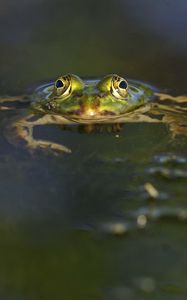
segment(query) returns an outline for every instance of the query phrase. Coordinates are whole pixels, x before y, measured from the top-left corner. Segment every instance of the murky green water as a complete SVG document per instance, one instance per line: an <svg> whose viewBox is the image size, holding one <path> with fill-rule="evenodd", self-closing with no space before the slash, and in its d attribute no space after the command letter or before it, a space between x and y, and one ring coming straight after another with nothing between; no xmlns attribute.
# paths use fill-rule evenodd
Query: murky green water
<svg viewBox="0 0 187 300"><path fill-rule="evenodd" d="M45 126L36 130L35 134L64 144L72 149L72 154L60 154L46 153L41 151L31 154L23 147L17 148L9 143L5 136L5 122L14 116L15 112L3 112L0 115L0 298L5 299L81 299L109 299L113 300L150 299L186 299L187 295L187 203L187 144L186 137L179 137L172 141L168 126L162 124L126 124L119 134L106 132L87 134L83 132L63 130L55 126ZM98 76L113 72L118 73L127 78L132 78L150 83L164 91L176 95L187 93L186 78L187 61L186 18L187 8L186 1L163 0L157 1L140 0L94 1L56 0L8 1L2 0L0 4L0 30L1 36L0 59L0 83L1 95L24 94L27 87L37 86L37 82L43 82L64 73L71 72L84 76ZM151 183L159 193L158 197L150 197L145 186L147 182Z"/></svg>

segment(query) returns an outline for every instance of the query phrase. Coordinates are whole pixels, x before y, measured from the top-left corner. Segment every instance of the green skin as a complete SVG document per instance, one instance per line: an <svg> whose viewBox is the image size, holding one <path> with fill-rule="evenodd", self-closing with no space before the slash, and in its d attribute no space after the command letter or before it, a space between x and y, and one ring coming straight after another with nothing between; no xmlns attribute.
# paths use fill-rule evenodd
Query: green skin
<svg viewBox="0 0 187 300"><path fill-rule="evenodd" d="M65 97L63 93L58 95L58 89L52 84L40 87L34 96L35 101L32 104L32 109L45 113L49 113L62 115L70 119L87 119L96 120L108 117L117 116L134 110L152 99L154 94L152 89L147 85L140 84L136 82L130 82L126 89L121 89L121 95L118 94L118 87L116 91L112 84L113 79L115 84L115 78L118 78L119 82L125 80L117 75L109 75L100 80L99 79L93 80L83 80L76 76L71 74L72 75L68 75L71 81L71 89Z"/></svg>
<svg viewBox="0 0 187 300"><path fill-rule="evenodd" d="M148 85L133 81L128 82L120 76L113 74L105 76L101 79L87 80L83 80L77 76L72 74L59 77L54 83L45 84L39 87L31 97L31 104L28 109L22 109L22 116L16 117L13 121L8 123L7 129L11 131L9 137L9 141L17 144L17 138L23 139L29 149L44 148L70 153L72 151L64 145L44 140L36 140L33 135L33 127L49 124L56 124L62 126L70 126L71 129L76 127L70 125L75 123L80 124L84 124L85 132L91 132L98 128L97 123L102 124L111 124L112 130L120 130L120 125L129 122L167 123L173 138L178 135L187 136L187 121L185 104L187 103L187 96L179 96L175 97L165 94L156 93L154 89ZM14 107L6 106L6 102L25 102L25 96L21 97L5 97L0 98L0 110L14 109Z"/></svg>

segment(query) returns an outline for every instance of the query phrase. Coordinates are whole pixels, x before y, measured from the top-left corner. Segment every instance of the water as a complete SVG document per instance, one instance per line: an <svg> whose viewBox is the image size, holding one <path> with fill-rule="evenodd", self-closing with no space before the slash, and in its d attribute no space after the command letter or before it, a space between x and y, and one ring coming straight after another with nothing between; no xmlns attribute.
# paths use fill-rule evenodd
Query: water
<svg viewBox="0 0 187 300"><path fill-rule="evenodd" d="M48 138L61 143L72 149L72 154L55 154L51 152L37 151L31 154L23 146L17 147L7 142L5 124L19 112L4 112L0 113L0 255L0 294L2 299L110 299L115 300L130 299L186 299L187 257L186 253L187 215L186 195L187 167L187 148L186 137L180 136L173 140L167 125L143 123L124 125L120 133L99 132L90 134L75 130L64 130L57 126L43 126L35 130L36 137ZM186 36L186 18L187 6L185 0L176 1L172 0L159 1L135 0L101 2L97 1L71 0L66 1L28 0L6 1L2 0L0 6L0 30L1 36L0 59L0 87L2 95L19 95L32 90L39 84L64 73L71 72L83 76L99 76L113 72L128 78L144 81L158 87L161 91L176 95L186 94L187 43Z"/></svg>

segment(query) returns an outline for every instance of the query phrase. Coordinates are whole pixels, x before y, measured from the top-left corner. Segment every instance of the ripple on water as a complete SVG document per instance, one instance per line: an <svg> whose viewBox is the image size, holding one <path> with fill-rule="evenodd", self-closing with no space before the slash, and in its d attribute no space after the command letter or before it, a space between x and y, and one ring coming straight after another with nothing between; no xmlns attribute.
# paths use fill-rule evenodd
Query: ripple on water
<svg viewBox="0 0 187 300"><path fill-rule="evenodd" d="M145 200L149 202L154 202L162 200L167 200L169 197L168 193L161 191L158 190L152 183L148 182L147 182L142 186L140 187L140 191L143 198Z"/></svg>
<svg viewBox="0 0 187 300"><path fill-rule="evenodd" d="M187 158L183 156L172 153L162 153L164 154L159 154L154 156L153 160L157 163L162 164L167 164L171 163L178 164L186 164L187 162Z"/></svg>
<svg viewBox="0 0 187 300"><path fill-rule="evenodd" d="M111 236L122 237L126 236L131 233L149 229L149 227L154 225L158 222L165 221L169 222L186 223L187 221L187 208L163 206L161 207L150 206L146 206L132 211L126 212L126 216L120 218L116 220L108 220L97 222L91 226L83 226L79 227L79 229L88 231L92 231L98 234L111 235Z"/></svg>
<svg viewBox="0 0 187 300"><path fill-rule="evenodd" d="M107 220L96 223L92 228L92 230L94 230L98 233L115 236L117 237L129 235L128 234L135 231L144 229L147 225L147 216L142 214L140 214L136 216L132 214L128 213L128 217L126 217L116 220Z"/></svg>
<svg viewBox="0 0 187 300"><path fill-rule="evenodd" d="M187 178L187 157L173 153L164 153L156 155L153 158L153 162L157 164L148 168L148 173L152 175L156 175L166 179L172 179Z"/></svg>
<svg viewBox="0 0 187 300"><path fill-rule="evenodd" d="M116 300L132 300L139 299L140 293L142 294L140 295L147 294L151 294L155 292L156 288L156 281L153 279L154 278L141 276L142 277L135 278L130 284L129 282L129 286L120 286L114 287L108 290L106 294L107 298L107 299Z"/></svg>
<svg viewBox="0 0 187 300"><path fill-rule="evenodd" d="M154 184L149 181L143 184L140 190L143 194L144 199L148 200L147 205L136 209L125 211L122 217L117 218L113 217L110 219L97 222L91 227L87 228L87 230L91 230L97 233L101 234L105 234L115 236L127 236L129 233L138 231L144 229L148 230L150 226L155 226L155 223L160 221L179 222L187 222L187 209L182 207L177 207L163 206L159 205L159 200L168 199L168 194L164 192L161 192L155 183ZM158 175L162 176L164 178L170 179L187 178L187 170L182 170L184 169L165 165L169 162L173 162L185 165L187 161L186 158L172 154L163 155L155 157L155 161L157 161L159 165L148 169L149 174ZM121 163L121 159L115 161L111 161L117 163Z"/></svg>
<svg viewBox="0 0 187 300"><path fill-rule="evenodd" d="M116 236L123 236L130 232L131 231L135 229L136 229L136 223L131 221L119 220L121 221L117 220L119 221L108 221L102 222L98 224L97 228L101 233L110 234Z"/></svg>
<svg viewBox="0 0 187 300"><path fill-rule="evenodd" d="M142 292L145 293L149 294L154 292L156 288L156 282L153 278L149 277L139 277L135 279L134 282L135 287Z"/></svg>
<svg viewBox="0 0 187 300"><path fill-rule="evenodd" d="M161 178L170 179L186 179L187 177L187 170L185 170L177 168L171 168L159 166L155 166L157 167L151 167L148 169L148 173L152 175L157 175L163 177Z"/></svg>
<svg viewBox="0 0 187 300"><path fill-rule="evenodd" d="M133 212L134 217L135 217L138 219L140 215L146 217L148 221L170 220L173 221L181 221L186 222L187 220L187 209L178 207L173 208L169 207L144 207L139 209L135 212Z"/></svg>
<svg viewBox="0 0 187 300"><path fill-rule="evenodd" d="M132 288L125 286L117 286L119 287L115 287L108 290L106 294L106 299L113 300L135 300L136 298L135 292Z"/></svg>
<svg viewBox="0 0 187 300"><path fill-rule="evenodd" d="M185 291L185 287L180 284L176 283L169 282L169 283L157 280L153 277L140 275L139 277L136 277L129 281L128 280L128 285L118 286L108 289L106 293L106 299L113 300L128 300L143 299L148 297L152 297L156 295L158 296L159 294L163 295L163 291L165 294L178 296L180 297Z"/></svg>

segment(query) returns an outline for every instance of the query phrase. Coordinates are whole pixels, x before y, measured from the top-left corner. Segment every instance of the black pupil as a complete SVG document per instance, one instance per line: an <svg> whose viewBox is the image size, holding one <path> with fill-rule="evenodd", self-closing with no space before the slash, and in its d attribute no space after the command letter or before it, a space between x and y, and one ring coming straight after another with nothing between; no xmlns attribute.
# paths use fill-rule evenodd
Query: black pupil
<svg viewBox="0 0 187 300"><path fill-rule="evenodd" d="M64 86L63 82L61 80L57 80L56 85L57 88L60 88Z"/></svg>
<svg viewBox="0 0 187 300"><path fill-rule="evenodd" d="M126 80L125 82L124 80L120 82L119 87L122 89L126 89L127 87L127 85Z"/></svg>

